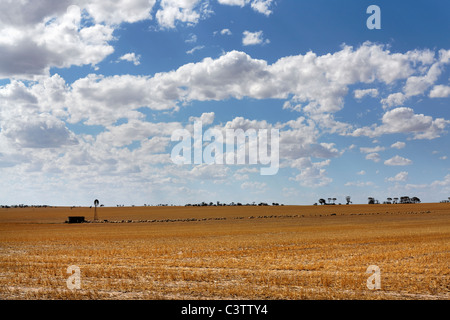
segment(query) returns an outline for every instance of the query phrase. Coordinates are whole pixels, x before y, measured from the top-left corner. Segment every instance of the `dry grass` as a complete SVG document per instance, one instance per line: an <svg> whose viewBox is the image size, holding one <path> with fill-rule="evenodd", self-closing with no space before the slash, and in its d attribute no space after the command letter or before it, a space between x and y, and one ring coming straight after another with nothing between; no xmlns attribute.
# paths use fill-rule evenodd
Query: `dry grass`
<svg viewBox="0 0 450 320"><path fill-rule="evenodd" d="M76 225L63 223L69 215L85 215L87 219L94 217L92 208L34 208L0 209L0 299L286 299L450 299L450 204L422 204L415 205L288 206L278 207L164 207L99 208L99 217L111 221L154 221L138 223L93 223ZM378 265L381 270L381 290L369 290L365 282L370 275L365 273L368 265ZM69 265L77 265L81 271L81 290L68 290L66 282L69 276L66 272Z"/></svg>

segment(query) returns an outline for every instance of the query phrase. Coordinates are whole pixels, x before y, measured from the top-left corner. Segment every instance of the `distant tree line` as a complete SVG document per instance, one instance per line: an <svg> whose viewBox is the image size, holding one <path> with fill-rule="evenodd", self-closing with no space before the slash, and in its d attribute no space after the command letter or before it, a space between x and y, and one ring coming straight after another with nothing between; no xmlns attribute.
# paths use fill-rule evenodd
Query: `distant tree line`
<svg viewBox="0 0 450 320"><path fill-rule="evenodd" d="M203 202L205 201L198 203L188 203L183 206L188 207L192 206L195 207L216 206L284 206L284 204L282 204L274 202L270 204L265 202L261 202L257 203L256 202L248 203L235 202L225 203L221 203L220 201L214 202ZM177 205L161 203L160 204L154 205L148 204L144 204L144 207L151 206L156 206L160 207L169 206L175 206ZM122 204L117 204L116 207L124 207L124 205ZM135 205L131 205L131 207L135 207Z"/></svg>
<svg viewBox="0 0 450 320"><path fill-rule="evenodd" d="M448 200L443 200L439 202L441 203L450 203L450 197L448 197Z"/></svg>
<svg viewBox="0 0 450 320"><path fill-rule="evenodd" d="M242 204L244 203L236 202L238 203L233 202L226 204L228 203L222 203L219 201L215 202L217 203L209 202L210 203L204 202L193 204L187 203L189 204L185 204L185 206L194 206L199 207L206 206L268 206L271 205L265 202L261 202L257 204L256 202L248 203ZM273 202L272 205L273 206L279 206L281 205L278 203ZM281 204L282 207L284 205L282 204Z"/></svg>
<svg viewBox="0 0 450 320"><path fill-rule="evenodd" d="M335 205L335 200L336 202L337 198L328 198L328 204L325 199L322 198L318 200L319 204L324 205ZM317 203L314 204L317 205ZM334 202L331 202L332 201Z"/></svg>
<svg viewBox="0 0 450 320"><path fill-rule="evenodd" d="M53 206L45 205L33 205L20 204L16 205L1 205L0 208L29 208L27 207L36 208L50 208Z"/></svg>
<svg viewBox="0 0 450 320"><path fill-rule="evenodd" d="M395 197L393 198L389 197L382 203L385 204L410 204L421 203L421 200L417 197L402 196L401 198ZM337 199L335 198L328 198L328 202L323 198L322 198L317 201L321 205L333 205L337 204L335 203ZM376 199L373 197L368 197L368 204L380 204L380 201ZM346 196L346 205L352 204L351 200L350 196ZM449 201L440 201L443 202L450 202L450 198L449 196ZM313 204L317 206L317 203ZM338 204L341 205L341 203Z"/></svg>
<svg viewBox="0 0 450 320"><path fill-rule="evenodd" d="M395 197L393 198L389 197L382 203L385 204L412 204L421 203L421 200L417 197L416 196L412 197L406 196L399 197L401 198ZM374 198L373 197L369 197L368 200L368 204L379 204L380 202Z"/></svg>

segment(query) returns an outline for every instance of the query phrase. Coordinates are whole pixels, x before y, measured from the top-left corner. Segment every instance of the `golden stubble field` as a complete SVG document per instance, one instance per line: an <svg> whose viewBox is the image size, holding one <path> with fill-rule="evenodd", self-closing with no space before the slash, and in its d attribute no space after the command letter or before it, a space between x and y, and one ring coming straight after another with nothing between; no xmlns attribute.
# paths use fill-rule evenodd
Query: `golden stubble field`
<svg viewBox="0 0 450 320"><path fill-rule="evenodd" d="M68 216L85 216L87 220L93 220L94 208L20 208L0 209L0 299L237 299L284 300L317 299L431 299L448 300L450 296L450 203L436 204L356 205L249 207L145 207L97 208L99 217L109 223L64 224ZM367 287L367 279L372 275L365 272L371 264L378 266L381 288L372 290ZM80 288L69 289L67 282L74 285L72 273L66 272L69 266L79 267Z"/></svg>

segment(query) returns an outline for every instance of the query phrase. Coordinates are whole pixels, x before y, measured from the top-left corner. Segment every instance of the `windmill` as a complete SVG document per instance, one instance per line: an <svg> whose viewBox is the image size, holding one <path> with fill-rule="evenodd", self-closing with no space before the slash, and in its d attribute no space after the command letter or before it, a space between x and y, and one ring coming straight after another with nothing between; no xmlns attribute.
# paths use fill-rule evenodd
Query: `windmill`
<svg viewBox="0 0 450 320"><path fill-rule="evenodd" d="M94 210L94 221L97 221L98 219L97 211L96 209L99 204L99 200L97 199L95 199L94 202L95 209Z"/></svg>

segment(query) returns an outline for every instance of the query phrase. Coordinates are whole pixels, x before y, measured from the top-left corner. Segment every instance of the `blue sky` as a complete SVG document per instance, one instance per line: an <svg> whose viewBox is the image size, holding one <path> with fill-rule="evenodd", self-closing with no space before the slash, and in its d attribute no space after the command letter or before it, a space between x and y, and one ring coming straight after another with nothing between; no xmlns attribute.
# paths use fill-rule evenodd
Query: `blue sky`
<svg viewBox="0 0 450 320"><path fill-rule="evenodd" d="M387 197L418 196L423 202L437 202L450 196L449 136L450 120L450 4L440 0L425 1L237 0L176 0L94 1L81 0L12 2L0 0L0 204L91 205L94 198L106 205L180 204L206 202L275 202L287 204L313 204L320 198L335 198L343 204L348 194L354 203L366 203L369 196L383 202ZM260 175L261 164L176 165L169 156L176 143L170 136L178 130L191 130L195 121L202 119L204 129L279 130L279 169L276 175ZM381 12L381 29L367 29L366 22L370 15L366 11L370 5L377 5Z"/></svg>

